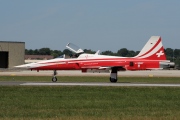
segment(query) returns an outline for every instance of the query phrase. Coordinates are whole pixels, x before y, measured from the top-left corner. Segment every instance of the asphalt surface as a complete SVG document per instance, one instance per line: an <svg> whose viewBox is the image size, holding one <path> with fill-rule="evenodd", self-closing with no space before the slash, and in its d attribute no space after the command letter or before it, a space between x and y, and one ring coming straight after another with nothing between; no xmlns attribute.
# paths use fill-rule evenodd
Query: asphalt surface
<svg viewBox="0 0 180 120"><path fill-rule="evenodd" d="M45 83L39 82L22 82L10 81L8 82L4 81L0 81L0 86L39 86L127 86L132 87L130 86L143 87L180 87L180 84L151 84L129 83L62 83L58 82L56 83L49 82ZM158 70L156 71L132 71L118 72L118 76L127 76L134 77L132 76L138 77L136 76L143 77L180 77L180 71L178 70ZM52 76L53 71L42 71L38 72L34 71L8 71L4 72L0 72L0 76ZM109 73L81 73L81 71L58 71L58 75L56 76L108 76L111 74Z"/></svg>
<svg viewBox="0 0 180 120"><path fill-rule="evenodd" d="M24 83L19 85L28 86L125 86L132 87L130 86L135 87L180 87L180 84L145 84L129 83Z"/></svg>
<svg viewBox="0 0 180 120"><path fill-rule="evenodd" d="M18 86L22 84L24 84L24 82L11 81L6 82L2 81L4 82L0 81L0 86Z"/></svg>
<svg viewBox="0 0 180 120"><path fill-rule="evenodd" d="M136 87L180 87L180 84L152 84L136 83L97 83L93 82L89 83L58 83L60 82L54 83L52 83L48 82L50 83L46 82L48 83L38 82L20 82L11 81L7 82L0 82L0 86L119 86L123 87L121 86Z"/></svg>
<svg viewBox="0 0 180 120"><path fill-rule="evenodd" d="M150 76L159 77L180 77L180 70L155 70L151 71L122 71L118 72L118 76L125 76L146 77ZM34 71L26 70L24 71L9 71L1 72L0 70L0 76L51 76L53 75L53 71L38 71L40 72ZM76 70L72 71L74 70L69 70L65 71L57 71L57 76L110 76L110 73L83 73L80 71Z"/></svg>

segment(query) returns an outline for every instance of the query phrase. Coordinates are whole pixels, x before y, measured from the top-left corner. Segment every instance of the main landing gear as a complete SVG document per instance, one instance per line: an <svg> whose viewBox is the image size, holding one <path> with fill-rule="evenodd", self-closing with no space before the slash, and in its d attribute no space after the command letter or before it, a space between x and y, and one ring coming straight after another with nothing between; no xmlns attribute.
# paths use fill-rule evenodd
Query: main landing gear
<svg viewBox="0 0 180 120"><path fill-rule="evenodd" d="M117 78L118 80L117 75L118 68L112 68L112 70L110 76L110 82L114 83L117 82Z"/></svg>
<svg viewBox="0 0 180 120"><path fill-rule="evenodd" d="M57 72L55 69L53 73L54 76L52 78L52 82L57 82L57 76L56 78Z"/></svg>
<svg viewBox="0 0 180 120"><path fill-rule="evenodd" d="M115 83L117 82L118 78L117 79L117 74L118 68L114 68L116 67L112 68L110 76L110 82ZM54 70L52 80L52 82L57 82L57 76L56 78L57 72L58 71Z"/></svg>

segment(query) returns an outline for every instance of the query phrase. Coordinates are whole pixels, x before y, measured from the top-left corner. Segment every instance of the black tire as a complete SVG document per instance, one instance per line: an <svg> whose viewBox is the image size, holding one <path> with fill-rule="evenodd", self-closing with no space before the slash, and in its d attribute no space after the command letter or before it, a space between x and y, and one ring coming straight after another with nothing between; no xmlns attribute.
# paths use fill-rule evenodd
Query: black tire
<svg viewBox="0 0 180 120"><path fill-rule="evenodd" d="M110 76L110 82L115 83L117 82L117 79L111 78Z"/></svg>
<svg viewBox="0 0 180 120"><path fill-rule="evenodd" d="M57 82L57 78L55 77L53 77L52 80L52 82Z"/></svg>

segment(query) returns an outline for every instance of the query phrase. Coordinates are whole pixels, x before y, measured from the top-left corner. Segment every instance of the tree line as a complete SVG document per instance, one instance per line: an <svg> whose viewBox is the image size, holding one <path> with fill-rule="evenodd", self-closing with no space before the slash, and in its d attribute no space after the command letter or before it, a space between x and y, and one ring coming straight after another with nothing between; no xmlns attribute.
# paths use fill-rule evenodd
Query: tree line
<svg viewBox="0 0 180 120"><path fill-rule="evenodd" d="M34 49L36 50L29 49L25 49L25 55L51 55L55 58L64 54L69 55L73 53L67 49L62 50L64 51L58 50L52 50L49 48L42 48L40 49ZM129 50L125 48L122 48L117 51L118 52L113 52L109 50L101 52L102 55L121 56L126 57L132 57L137 55L140 51L137 51ZM176 63L176 65L180 65L180 49L178 49L166 48L165 50L166 56L168 60L172 60L171 61ZM86 53L90 53L93 54L97 51L94 51L90 49L84 49L85 54Z"/></svg>

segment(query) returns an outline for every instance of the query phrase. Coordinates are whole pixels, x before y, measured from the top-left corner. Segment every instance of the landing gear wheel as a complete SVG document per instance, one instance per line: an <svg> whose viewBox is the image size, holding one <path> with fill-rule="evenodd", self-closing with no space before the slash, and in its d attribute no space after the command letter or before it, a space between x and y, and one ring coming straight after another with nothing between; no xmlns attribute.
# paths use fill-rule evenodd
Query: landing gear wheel
<svg viewBox="0 0 180 120"><path fill-rule="evenodd" d="M52 82L57 82L57 77L56 79L57 72L58 71L54 70L53 75Z"/></svg>
<svg viewBox="0 0 180 120"><path fill-rule="evenodd" d="M110 82L115 83L117 82L117 79L113 78L110 77Z"/></svg>
<svg viewBox="0 0 180 120"><path fill-rule="evenodd" d="M117 82L118 78L117 79L117 74L118 68L117 67L113 67L111 71L110 78L110 82L115 83Z"/></svg>
<svg viewBox="0 0 180 120"><path fill-rule="evenodd" d="M52 79L52 82L57 82L57 79L55 75Z"/></svg>

